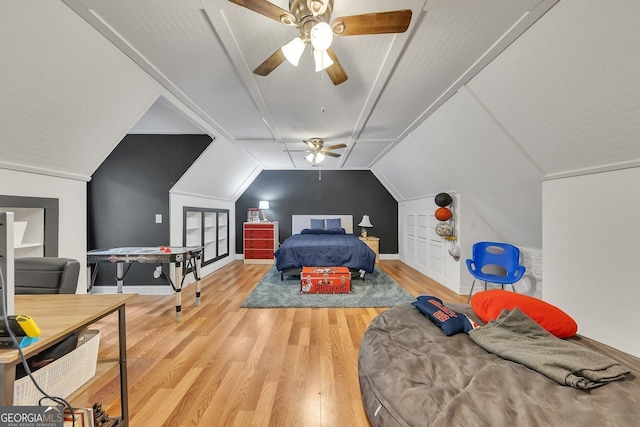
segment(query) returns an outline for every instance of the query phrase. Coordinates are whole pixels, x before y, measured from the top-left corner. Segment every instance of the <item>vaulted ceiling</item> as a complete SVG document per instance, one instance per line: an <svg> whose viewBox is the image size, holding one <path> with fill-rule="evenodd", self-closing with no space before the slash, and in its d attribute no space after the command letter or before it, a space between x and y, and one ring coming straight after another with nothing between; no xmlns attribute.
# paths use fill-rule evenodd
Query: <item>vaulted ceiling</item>
<svg viewBox="0 0 640 427"><path fill-rule="evenodd" d="M505 240L537 247L541 245L541 180L640 166L640 30L640 2L624 0L335 0L332 17L405 9L413 11L406 33L335 37L332 47L349 79L336 87L325 72L315 73L309 49L296 68L286 61L264 78L251 72L298 32L294 29L226 0L8 0L0 4L0 168L86 180L128 132L207 133L216 140L175 187L185 193L234 202L262 169L311 168L303 153L283 151L305 149L304 138L323 137L328 144L345 143L341 158L327 158L321 167L336 169L370 169L398 201L423 198L445 191L460 193ZM287 0L273 1L274 5L288 10Z"/></svg>
<svg viewBox="0 0 640 427"><path fill-rule="evenodd" d="M409 29L404 33L333 37L332 48L348 77L347 81L336 86L325 72L315 72L311 49L307 48L297 68L286 61L264 78L251 72L284 44L299 34L297 29L226 0L64 0L76 11L170 91L237 146L249 153L265 168L306 168L312 166L304 159L305 153L284 151L309 149L302 142L313 137L323 138L326 144L345 143L341 158L326 158L324 166L330 168L368 168L436 109L552 6L557 0L482 0L394 0L334 0L331 18L406 9L412 13ZM289 0L253 0L247 4L274 5L289 11Z"/></svg>

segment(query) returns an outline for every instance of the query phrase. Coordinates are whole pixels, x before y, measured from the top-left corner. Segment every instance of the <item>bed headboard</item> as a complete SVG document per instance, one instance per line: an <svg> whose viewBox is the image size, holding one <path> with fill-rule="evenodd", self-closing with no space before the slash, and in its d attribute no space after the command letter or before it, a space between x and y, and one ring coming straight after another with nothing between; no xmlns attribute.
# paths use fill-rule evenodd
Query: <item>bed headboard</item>
<svg viewBox="0 0 640 427"><path fill-rule="evenodd" d="M301 233L299 232L306 228L310 228L310 219L321 219L340 218L342 227L349 234L353 234L353 215L321 214L323 215L318 214L314 215L292 215L292 235Z"/></svg>

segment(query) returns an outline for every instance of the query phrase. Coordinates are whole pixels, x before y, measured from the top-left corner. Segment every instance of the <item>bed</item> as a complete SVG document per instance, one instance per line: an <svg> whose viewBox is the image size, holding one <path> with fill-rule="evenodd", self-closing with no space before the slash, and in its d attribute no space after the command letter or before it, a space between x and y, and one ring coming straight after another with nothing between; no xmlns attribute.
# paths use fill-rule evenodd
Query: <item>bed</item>
<svg viewBox="0 0 640 427"><path fill-rule="evenodd" d="M385 311L373 320L364 335L361 343L358 364L359 379L363 402L372 426L569 426L625 426L638 425L640 418L640 359L592 340L576 335L566 341L594 351L618 362L630 372L623 378L586 390L562 385L521 364L506 360L484 350L465 333L445 336L442 330L418 311L412 304L402 304ZM470 305L447 303L447 306L481 324Z"/></svg>
<svg viewBox="0 0 640 427"><path fill-rule="evenodd" d="M353 234L353 217L349 215L292 215L292 235L275 252L277 271L281 272L281 279L286 275L299 275L303 266L343 266L349 268L352 273L364 278L365 273L372 273L374 270L376 254L363 242ZM322 228L316 223L323 221Z"/></svg>

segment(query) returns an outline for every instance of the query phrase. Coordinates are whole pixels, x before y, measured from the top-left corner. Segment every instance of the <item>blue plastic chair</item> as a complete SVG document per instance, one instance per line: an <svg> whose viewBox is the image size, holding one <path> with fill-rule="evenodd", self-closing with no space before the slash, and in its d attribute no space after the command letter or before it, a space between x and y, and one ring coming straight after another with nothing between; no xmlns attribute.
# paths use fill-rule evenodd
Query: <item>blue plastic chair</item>
<svg viewBox="0 0 640 427"><path fill-rule="evenodd" d="M477 279L485 281L485 291L487 288L487 282L500 284L503 290L505 285L511 285L514 293L513 284L521 279L525 272L525 267L520 264L520 252L518 248L510 244L493 242L478 242L473 245L472 252L472 259L467 259L466 262L469 272L474 278L472 286L467 303L469 302Z"/></svg>

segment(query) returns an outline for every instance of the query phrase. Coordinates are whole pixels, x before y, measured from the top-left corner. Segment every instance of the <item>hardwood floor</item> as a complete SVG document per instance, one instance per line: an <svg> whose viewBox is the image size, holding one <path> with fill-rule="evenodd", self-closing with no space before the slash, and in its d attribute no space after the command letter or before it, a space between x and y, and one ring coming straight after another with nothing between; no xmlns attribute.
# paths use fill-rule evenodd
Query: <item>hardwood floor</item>
<svg viewBox="0 0 640 427"><path fill-rule="evenodd" d="M249 309L239 307L270 265L245 265L239 260L203 278L202 306L193 307L195 286L190 286L183 291L183 314L181 323L175 323L173 296L136 296L126 308L130 425L134 427L163 426L370 426L361 402L357 372L358 345L370 321L386 308L325 308ZM398 260L382 260L379 266L413 295L432 294L446 301L466 302L466 296L459 296ZM89 406L100 401L109 414L119 414L119 387L117 372L114 368L110 373L90 386L71 402L74 406ZM115 315L97 324L101 330L100 357L115 357L117 353L117 327Z"/></svg>

